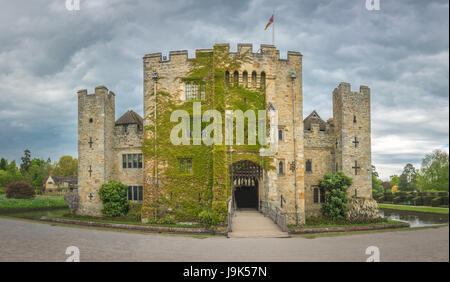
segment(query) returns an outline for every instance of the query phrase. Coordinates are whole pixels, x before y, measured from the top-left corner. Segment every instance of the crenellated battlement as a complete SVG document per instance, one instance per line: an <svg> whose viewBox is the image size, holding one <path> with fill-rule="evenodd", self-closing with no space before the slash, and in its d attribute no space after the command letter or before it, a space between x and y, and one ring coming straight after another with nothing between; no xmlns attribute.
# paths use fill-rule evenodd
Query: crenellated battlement
<svg viewBox="0 0 450 282"><path fill-rule="evenodd" d="M359 92L357 91L351 91L351 84L346 82L341 82L333 91L333 95L340 94L352 93L355 94L361 94L365 96L370 96L370 88L367 86L361 85L360 88Z"/></svg>
<svg viewBox="0 0 450 282"><path fill-rule="evenodd" d="M184 62L185 63L198 57L198 54L203 53L210 53L219 50L230 54L230 56L238 55L243 56L247 56L254 60L277 60L281 62L297 62L303 55L297 51L287 51L287 59L281 59L279 49L278 51L274 45L261 44L257 52L253 52L253 44L245 43L237 43L237 52L230 52L230 44L226 43L219 43L214 45L212 49L195 49L195 58L189 58L187 50L170 51L168 57L163 56L161 52L147 54L143 57L144 61L154 64L157 63L165 64L172 63L175 61L180 63Z"/></svg>
<svg viewBox="0 0 450 282"><path fill-rule="evenodd" d="M95 89L94 93L88 94L88 90L86 89L82 89L76 92L79 97L88 96L98 96L102 95L110 97L111 96L115 96L115 94L113 91L109 91L107 87L105 86L96 86Z"/></svg>

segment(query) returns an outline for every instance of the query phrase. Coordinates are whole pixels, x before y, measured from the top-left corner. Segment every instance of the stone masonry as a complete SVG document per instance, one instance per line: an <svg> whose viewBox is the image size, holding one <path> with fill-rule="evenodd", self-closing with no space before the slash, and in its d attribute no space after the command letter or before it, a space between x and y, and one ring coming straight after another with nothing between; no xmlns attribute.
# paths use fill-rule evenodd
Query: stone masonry
<svg viewBox="0 0 450 282"><path fill-rule="evenodd" d="M279 51L272 45L261 45L258 53L252 53L252 44L238 44L237 52L229 52L229 44L216 44L213 49L197 50L195 54L213 52L217 46L224 47L230 57L246 54L247 58L238 69L228 69L232 81L235 73L239 75L236 80L241 88L260 87L264 82L267 108L278 112L278 130L273 139L277 146L277 151L273 158L275 169L264 171L262 180L258 186L258 202L265 202L277 207L287 214L288 223L304 223L306 216L319 215L321 204L318 183L325 173L330 172L342 171L353 178L353 184L349 190L349 194L367 198L371 198L370 89L362 85L359 92L352 92L348 83L341 82L333 92L333 117L326 122L314 111L303 121L302 53L289 51L286 59L280 59ZM101 202L98 196L98 190L103 183L112 180L118 180L128 185L143 185L144 199L152 199L154 193L165 191L154 186L154 158L144 156L143 168L134 170L122 169L122 154L135 154L142 153L143 139L152 137L154 133L149 129L153 123L154 91L155 87L152 77L154 72L159 73L155 91L175 94L175 103L183 103L186 98L184 77L190 73L192 59L188 57L187 51L174 51L169 53L169 58L163 58L161 53L146 54L143 59L144 114L142 123L137 122L126 126L115 121L114 93L102 86L96 88L94 94L88 95L86 90L80 90L78 94L79 110L78 114L79 192L81 200L79 214L97 216L101 215ZM158 160L158 171L164 169L165 160ZM144 201L144 205L153 205L157 203ZM248 75L248 80L244 79L244 73Z"/></svg>

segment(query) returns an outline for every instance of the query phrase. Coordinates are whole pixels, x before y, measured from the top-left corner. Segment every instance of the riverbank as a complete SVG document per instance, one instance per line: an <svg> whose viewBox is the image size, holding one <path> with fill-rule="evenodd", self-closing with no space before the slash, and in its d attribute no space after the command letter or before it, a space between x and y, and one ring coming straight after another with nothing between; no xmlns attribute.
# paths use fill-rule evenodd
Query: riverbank
<svg viewBox="0 0 450 282"><path fill-rule="evenodd" d="M449 215L449 208L427 207L429 206L409 206L405 205L387 204L378 204L379 208L384 209L397 210L408 211L417 212L430 213L445 214Z"/></svg>

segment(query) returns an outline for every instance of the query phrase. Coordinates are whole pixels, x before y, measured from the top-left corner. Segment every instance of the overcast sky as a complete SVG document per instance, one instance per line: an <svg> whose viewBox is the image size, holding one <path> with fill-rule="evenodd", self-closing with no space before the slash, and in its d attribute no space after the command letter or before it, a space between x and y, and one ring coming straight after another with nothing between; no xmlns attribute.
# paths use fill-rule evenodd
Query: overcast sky
<svg viewBox="0 0 450 282"><path fill-rule="evenodd" d="M30 148L33 157L56 160L62 155L77 155L77 89L87 89L90 94L96 85L104 85L116 93L116 119L128 109L133 109L142 115L142 58L143 54L187 49L192 58L196 49L211 48L214 43L230 43L232 50L236 50L237 43L252 43L255 53L261 44L271 44L271 30L263 31L267 21L275 9L276 34L275 43L284 58L289 49L303 53L304 118L315 108L324 120L332 116L331 92L342 80L351 83L354 91L358 90L360 84L368 85L372 92L372 160L382 178L387 179L391 174L399 173L408 161L419 167L423 155L435 149L448 150L449 128L449 6L448 1L418 1L380 0L380 11L366 10L366 0L310 1L301 0L283 1L253 0L226 1L198 0L154 1L82 0L79 12L66 10L65 0L44 0L36 1L14 0L0 0L0 157L19 160L25 148Z"/></svg>

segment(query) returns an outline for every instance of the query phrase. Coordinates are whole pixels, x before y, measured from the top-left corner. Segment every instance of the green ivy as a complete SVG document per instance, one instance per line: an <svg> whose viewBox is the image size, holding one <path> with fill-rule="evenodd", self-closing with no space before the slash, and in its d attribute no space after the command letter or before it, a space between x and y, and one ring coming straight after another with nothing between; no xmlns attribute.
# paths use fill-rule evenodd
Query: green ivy
<svg viewBox="0 0 450 282"><path fill-rule="evenodd" d="M245 159L253 161L265 169L273 169L270 158L259 156L260 145L250 145L234 146L231 154L230 146L220 145L174 145L169 142L171 129L175 124L169 121L171 113L176 110L185 110L190 114L192 124L193 106L193 101L178 103L174 93L158 91L157 149L155 153L154 138L144 138L143 153L147 159L153 159L157 155L159 166L164 161L164 170L157 172L160 183L158 189L155 188L144 196L144 204L142 208L143 217L147 217L151 221L199 221L208 226L214 226L225 223L227 214L227 201L231 197L230 164ZM202 114L207 110L214 109L219 111L222 115L222 121L225 121L225 110L262 110L266 109L265 93L264 89L247 89L242 87L227 85L224 74L228 70L231 74L240 67L241 63L249 59L246 53L234 56L230 56L225 47L220 45L214 47L213 52L201 52L197 54L196 58L190 61L190 72L182 81L205 85L206 97L202 104ZM192 174L180 173L178 159L192 158ZM154 126L146 126L145 131L154 133ZM153 113L149 111L149 116L153 117ZM221 132L225 132L224 124ZM202 122L202 127L208 125Z"/></svg>

